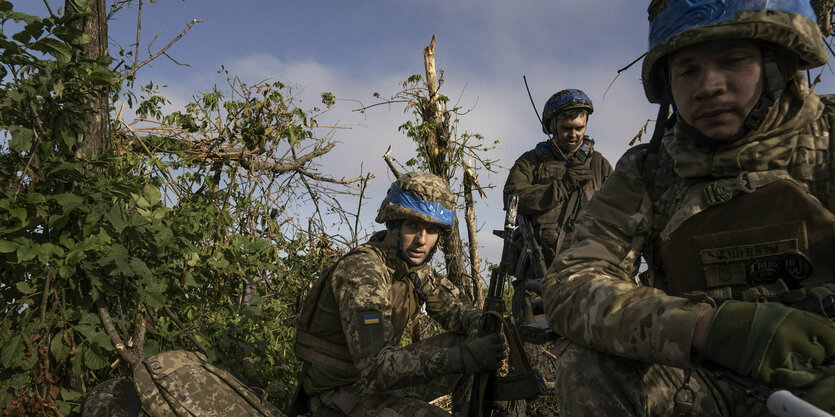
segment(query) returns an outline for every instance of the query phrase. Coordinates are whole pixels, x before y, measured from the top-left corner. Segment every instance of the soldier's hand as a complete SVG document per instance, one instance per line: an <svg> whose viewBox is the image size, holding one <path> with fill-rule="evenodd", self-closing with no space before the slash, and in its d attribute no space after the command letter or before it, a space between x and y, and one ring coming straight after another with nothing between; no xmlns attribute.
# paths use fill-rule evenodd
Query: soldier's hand
<svg viewBox="0 0 835 417"><path fill-rule="evenodd" d="M835 348L835 324L820 316L776 303L757 303L737 301L728 301L716 310L708 330L704 353L710 359L741 374L770 385L786 387L797 387L810 384L817 378L812 369L831 359Z"/></svg>
<svg viewBox="0 0 835 417"><path fill-rule="evenodd" d="M477 373L495 370L500 367L505 356L505 345L502 337L497 333L492 333L461 345L461 358L464 373Z"/></svg>
<svg viewBox="0 0 835 417"><path fill-rule="evenodd" d="M593 179L592 170L585 164L574 163L576 164L571 165L566 168L566 173L563 179L569 183L578 185L589 181Z"/></svg>
<svg viewBox="0 0 835 417"><path fill-rule="evenodd" d="M831 375L823 379L811 387L807 392L804 398L806 401L831 414L835 415L835 375Z"/></svg>

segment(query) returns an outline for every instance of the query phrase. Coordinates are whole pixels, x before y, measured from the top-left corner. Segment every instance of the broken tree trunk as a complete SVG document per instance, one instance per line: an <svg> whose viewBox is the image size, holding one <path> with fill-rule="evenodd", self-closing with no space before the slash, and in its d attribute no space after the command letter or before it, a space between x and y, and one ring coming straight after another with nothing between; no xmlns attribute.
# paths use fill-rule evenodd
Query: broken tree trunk
<svg viewBox="0 0 835 417"><path fill-rule="evenodd" d="M449 181L450 160L449 153L450 134L449 124L450 114L446 112L440 100L438 90L442 81L438 77L435 65L435 40L434 35L431 42L424 50L424 58L428 98L420 103L421 114L424 122L429 124L430 131L425 144L425 153L430 172ZM440 244L445 256L448 278L468 295L471 301L475 298L472 291L467 291L472 287L471 280L466 271L464 263L463 250L458 229L459 222L456 214L454 226L442 238Z"/></svg>

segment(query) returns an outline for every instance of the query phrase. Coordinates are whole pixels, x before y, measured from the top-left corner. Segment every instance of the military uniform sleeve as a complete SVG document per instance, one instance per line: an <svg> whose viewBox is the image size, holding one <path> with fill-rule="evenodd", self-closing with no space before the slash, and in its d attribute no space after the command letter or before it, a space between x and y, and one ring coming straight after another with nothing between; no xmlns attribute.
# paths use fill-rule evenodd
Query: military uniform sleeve
<svg viewBox="0 0 835 417"><path fill-rule="evenodd" d="M374 391L384 391L427 382L438 376L448 372L449 362L446 350L441 349L427 352L412 352L397 348L391 319L392 309L389 299L391 278L381 257L369 252L358 252L345 257L333 272L331 285L336 298L343 329L351 356L359 371L360 377Z"/></svg>
<svg viewBox="0 0 835 417"><path fill-rule="evenodd" d="M659 290L638 284L634 278L638 270L640 256L651 220L651 209L648 196L640 175L644 152L639 149L632 149L618 162L618 166L599 192L593 197L577 225L574 243L569 249L561 253L550 267L543 284L543 295L548 323L554 331L581 345L600 351L624 357L684 368L690 366L691 344L692 335L699 312L709 306L670 296Z"/></svg>
<svg viewBox="0 0 835 417"><path fill-rule="evenodd" d="M474 306L464 302L460 290L445 277L431 270L422 284L421 290L426 294L426 313L439 323L445 330L462 333L474 329L482 312Z"/></svg>
<svg viewBox="0 0 835 417"><path fill-rule="evenodd" d="M535 215L548 211L557 205L560 201L565 200L568 194L555 179L541 184L534 184L533 171L534 167L530 160L534 151L530 151L518 159L510 170L509 175L503 190L505 202L509 194L515 194L519 197L518 208L519 214L528 215Z"/></svg>

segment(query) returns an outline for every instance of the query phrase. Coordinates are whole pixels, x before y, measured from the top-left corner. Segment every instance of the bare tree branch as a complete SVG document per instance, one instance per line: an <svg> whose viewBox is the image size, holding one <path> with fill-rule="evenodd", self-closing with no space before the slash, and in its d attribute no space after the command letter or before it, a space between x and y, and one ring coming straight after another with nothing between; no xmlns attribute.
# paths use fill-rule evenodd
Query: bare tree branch
<svg viewBox="0 0 835 417"><path fill-rule="evenodd" d="M198 19L192 19L187 25L185 29L168 43L165 47L137 65L136 65L127 73L118 78L117 82L123 81L129 77L133 77L138 70L146 65L167 51L170 47L187 33L192 27L195 23L199 23L205 21Z"/></svg>
<svg viewBox="0 0 835 417"><path fill-rule="evenodd" d="M386 152L383 156L389 168L392 172L396 178L399 178L401 174L400 174L399 170L395 167L393 162L389 155L391 151L391 146L390 144Z"/></svg>
<svg viewBox="0 0 835 417"><path fill-rule="evenodd" d="M110 338L114 346L122 358L133 366L141 363L142 357L133 352L131 349L124 344L113 323L108 310L101 300L97 300L96 304L98 308L100 318L104 329Z"/></svg>

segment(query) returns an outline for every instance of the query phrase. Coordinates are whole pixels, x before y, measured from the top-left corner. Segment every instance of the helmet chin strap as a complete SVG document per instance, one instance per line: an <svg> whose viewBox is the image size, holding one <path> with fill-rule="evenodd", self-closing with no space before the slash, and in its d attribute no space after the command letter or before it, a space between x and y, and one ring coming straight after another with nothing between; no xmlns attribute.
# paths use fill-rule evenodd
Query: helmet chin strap
<svg viewBox="0 0 835 417"><path fill-rule="evenodd" d="M734 142L759 129L773 105L782 94L787 85L786 78L779 69L775 47L769 43L762 43L764 85L762 93L737 133L730 137L720 139L708 137L700 131L686 122L679 116L677 122L688 137L694 140L699 146L717 147Z"/></svg>

